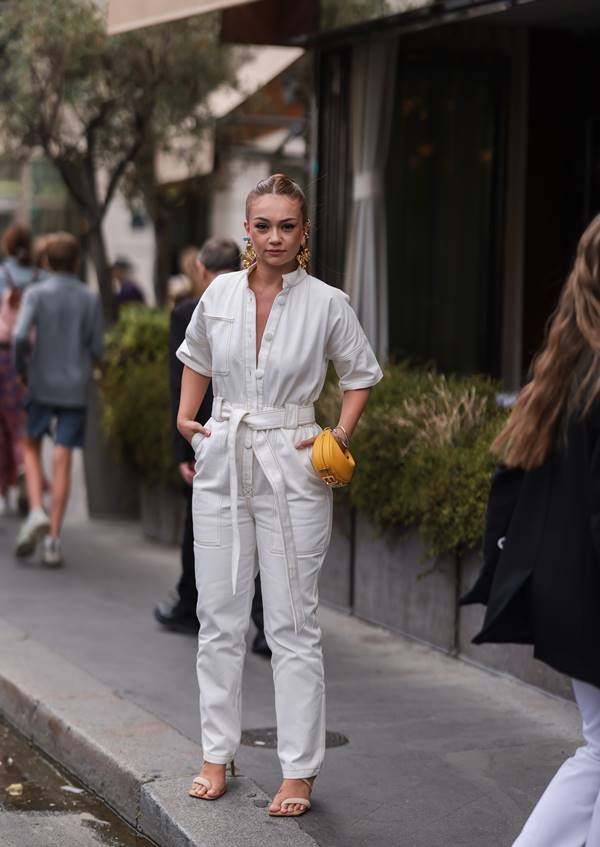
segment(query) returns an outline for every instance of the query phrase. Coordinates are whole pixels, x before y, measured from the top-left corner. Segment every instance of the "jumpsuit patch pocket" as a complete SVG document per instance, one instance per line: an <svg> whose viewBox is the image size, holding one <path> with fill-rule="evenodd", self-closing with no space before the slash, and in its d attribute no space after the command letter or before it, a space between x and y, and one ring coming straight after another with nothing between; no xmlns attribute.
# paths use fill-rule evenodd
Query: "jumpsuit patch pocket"
<svg viewBox="0 0 600 847"><path fill-rule="evenodd" d="M319 556L325 553L330 541L332 521L332 498L330 490L325 490L326 498L319 498L318 502L311 498L301 499L289 503L289 508L297 556L301 558ZM273 508L273 526L271 544L271 553L278 555L284 555L284 544L276 506Z"/></svg>
<svg viewBox="0 0 600 847"><path fill-rule="evenodd" d="M206 436L199 432L196 432L192 437L191 442L191 446L195 454L197 455L200 444L204 440Z"/></svg>
<svg viewBox="0 0 600 847"><path fill-rule="evenodd" d="M198 546L207 547L218 547L221 543L221 525L222 497L208 492L195 492L192 505L193 517L194 541Z"/></svg>
<svg viewBox="0 0 600 847"><path fill-rule="evenodd" d="M201 460L201 454L204 452L205 444L209 438L198 431L192 438L191 445L194 451L195 468L195 472L198 473L200 460Z"/></svg>
<svg viewBox="0 0 600 847"><path fill-rule="evenodd" d="M231 343L234 318L204 314L210 344L212 361L212 375L225 375L229 374L230 365L229 364Z"/></svg>

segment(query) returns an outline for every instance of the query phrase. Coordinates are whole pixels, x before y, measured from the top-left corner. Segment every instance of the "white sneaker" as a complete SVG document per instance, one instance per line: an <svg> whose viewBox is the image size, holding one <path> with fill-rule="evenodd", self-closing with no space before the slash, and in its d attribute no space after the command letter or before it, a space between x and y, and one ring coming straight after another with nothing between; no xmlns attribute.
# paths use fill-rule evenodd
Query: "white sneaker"
<svg viewBox="0 0 600 847"><path fill-rule="evenodd" d="M43 544L43 548L42 563L48 567L60 567L63 563L60 538L45 536Z"/></svg>
<svg viewBox="0 0 600 847"><path fill-rule="evenodd" d="M16 557L26 557L32 555L35 551L38 541L48 533L50 525L49 520L43 508L39 507L31 511L19 530L15 551Z"/></svg>

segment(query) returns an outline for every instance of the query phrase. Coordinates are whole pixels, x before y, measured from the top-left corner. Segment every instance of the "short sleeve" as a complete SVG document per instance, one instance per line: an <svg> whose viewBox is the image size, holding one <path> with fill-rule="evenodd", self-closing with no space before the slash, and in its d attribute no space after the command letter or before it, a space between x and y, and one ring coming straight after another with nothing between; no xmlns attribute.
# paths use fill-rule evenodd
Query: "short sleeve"
<svg viewBox="0 0 600 847"><path fill-rule="evenodd" d="M354 311L349 302L349 297L339 290L332 299L330 305L327 348L327 356L334 366L339 379L340 388L344 391L370 388L382 379L383 374L371 347Z"/></svg>
<svg viewBox="0 0 600 847"><path fill-rule="evenodd" d="M13 340L17 341L21 341L28 338L29 332L35 321L36 312L37 294L36 289L32 288L27 288L24 292L17 321L13 331Z"/></svg>
<svg viewBox="0 0 600 847"><path fill-rule="evenodd" d="M212 377L212 355L207 335L203 301L201 299L193 313L185 333L185 338L175 353L177 357L184 365L207 377Z"/></svg>

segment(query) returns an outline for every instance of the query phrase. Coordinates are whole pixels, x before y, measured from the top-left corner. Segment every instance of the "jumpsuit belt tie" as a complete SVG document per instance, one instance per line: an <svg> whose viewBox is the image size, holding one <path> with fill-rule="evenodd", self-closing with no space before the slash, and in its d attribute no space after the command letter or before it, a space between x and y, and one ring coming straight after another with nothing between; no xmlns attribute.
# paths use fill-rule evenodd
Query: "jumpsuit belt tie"
<svg viewBox="0 0 600 847"><path fill-rule="evenodd" d="M301 632L305 624L305 619L300 589L297 554L286 492L285 478L278 460L264 431L278 429L292 429L315 422L314 405L287 404L283 407L258 411L253 411L230 404L221 397L214 397L212 416L216 421L229 421L228 446L232 536L232 592L236 594L240 554L240 541L238 515L238 474L236 456L237 434L242 423L255 434L252 438L252 449L273 492L278 519L282 535L291 608L296 633Z"/></svg>

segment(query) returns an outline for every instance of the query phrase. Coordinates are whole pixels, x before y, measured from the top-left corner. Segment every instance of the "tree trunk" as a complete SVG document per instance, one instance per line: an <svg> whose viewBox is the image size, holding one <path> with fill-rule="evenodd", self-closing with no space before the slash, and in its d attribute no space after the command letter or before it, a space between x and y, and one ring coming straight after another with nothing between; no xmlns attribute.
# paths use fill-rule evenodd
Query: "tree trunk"
<svg viewBox="0 0 600 847"><path fill-rule="evenodd" d="M171 223L171 217L159 212L153 218L153 224L155 239L155 255L153 280L156 303L160 308L166 304L168 281L171 275L172 236Z"/></svg>
<svg viewBox="0 0 600 847"><path fill-rule="evenodd" d="M91 260L96 272L105 321L109 325L114 322L116 315L116 309L112 287L111 276L104 237L100 224L88 232L85 239Z"/></svg>

